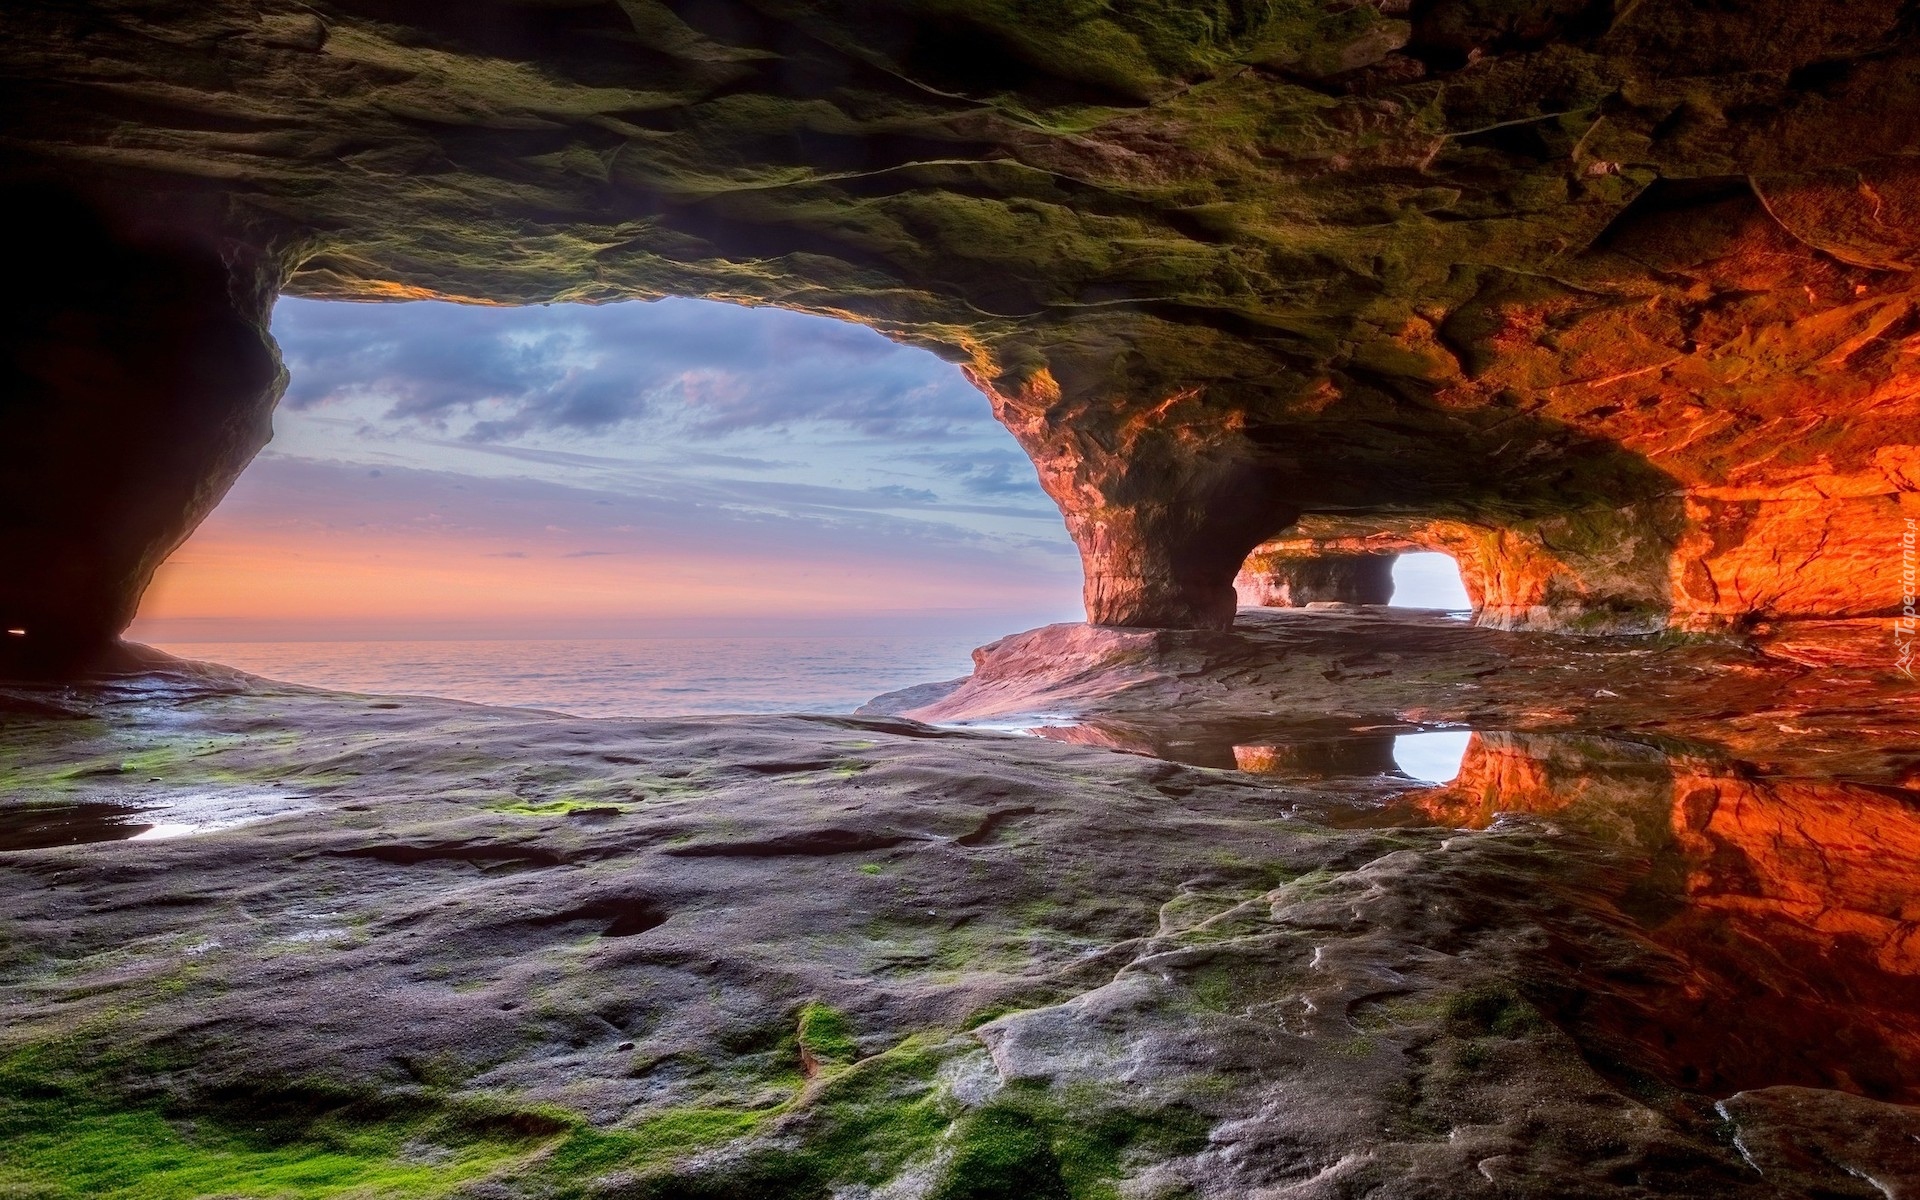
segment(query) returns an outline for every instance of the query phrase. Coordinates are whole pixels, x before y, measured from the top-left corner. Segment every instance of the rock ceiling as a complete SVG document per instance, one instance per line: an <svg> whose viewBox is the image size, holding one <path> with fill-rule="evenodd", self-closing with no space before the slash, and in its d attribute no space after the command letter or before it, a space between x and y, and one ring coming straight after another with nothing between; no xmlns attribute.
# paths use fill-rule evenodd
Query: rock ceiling
<svg viewBox="0 0 1920 1200"><path fill-rule="evenodd" d="M103 0L11 4L0 50L1 162L16 188L25 294L10 297L4 358L13 396L0 411L0 555L26 567L0 586L0 616L74 644L119 628L153 568L211 506L264 438L279 371L263 326L272 295L522 303L684 295L799 308L861 321L963 363L1032 457L1084 554L1090 616L1115 624L1219 624L1231 619L1233 576L1251 548L1283 530L1487 547L1484 570L1525 579L1493 615L1513 624L1719 627L1767 617L1883 615L1899 607L1896 551L1920 482L1914 269L1920 258L1920 34L1895 0L1378 0L921 0L557 0L443 5L424 0Z"/></svg>

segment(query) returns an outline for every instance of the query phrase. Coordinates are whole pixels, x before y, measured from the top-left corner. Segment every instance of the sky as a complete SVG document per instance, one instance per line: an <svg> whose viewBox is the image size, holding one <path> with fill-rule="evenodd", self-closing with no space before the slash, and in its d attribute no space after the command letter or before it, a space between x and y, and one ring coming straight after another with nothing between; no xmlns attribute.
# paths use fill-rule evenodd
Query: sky
<svg viewBox="0 0 1920 1200"><path fill-rule="evenodd" d="M209 518L160 570L130 636L155 641L451 637L587 637L734 632L850 632L958 620L998 633L1080 616L1078 558L1030 463L955 366L857 326L808 315L698 301L492 308L429 302L358 304L281 299L272 322L291 376L270 443Z"/></svg>
<svg viewBox="0 0 1920 1200"><path fill-rule="evenodd" d="M1471 609L1471 602L1456 562L1447 553L1429 552L1404 552L1396 559L1393 569L1394 590L1392 603L1397 606L1443 609L1459 612Z"/></svg>
<svg viewBox="0 0 1920 1200"><path fill-rule="evenodd" d="M161 568L129 636L155 642L646 636L964 631L986 638L1048 622L1081 619L1079 559L1031 464L955 366L857 325L784 311L691 300L497 308L430 302L359 304L281 299L272 323L291 377L270 443L202 527ZM1396 571L1399 604L1465 607L1456 572L1444 555L1407 555Z"/></svg>

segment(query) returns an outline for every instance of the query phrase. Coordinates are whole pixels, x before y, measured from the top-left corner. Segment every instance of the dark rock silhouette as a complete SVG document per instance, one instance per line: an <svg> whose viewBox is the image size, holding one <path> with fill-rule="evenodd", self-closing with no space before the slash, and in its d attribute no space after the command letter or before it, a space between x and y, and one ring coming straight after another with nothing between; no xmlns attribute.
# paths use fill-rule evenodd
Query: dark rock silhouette
<svg viewBox="0 0 1920 1200"><path fill-rule="evenodd" d="M131 619L154 571L218 501L271 434L271 413L285 379L266 325L278 276L269 256L179 224L143 225L109 218L72 193L48 184L9 188L0 201L20 231L12 259L23 285L9 291L0 320L0 629L0 673L60 671L94 663Z"/></svg>

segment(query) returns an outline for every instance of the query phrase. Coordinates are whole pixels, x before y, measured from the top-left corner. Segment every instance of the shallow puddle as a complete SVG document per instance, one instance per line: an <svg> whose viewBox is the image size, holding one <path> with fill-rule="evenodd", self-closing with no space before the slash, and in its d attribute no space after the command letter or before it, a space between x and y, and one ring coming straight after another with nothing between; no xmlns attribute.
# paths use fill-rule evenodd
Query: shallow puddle
<svg viewBox="0 0 1920 1200"><path fill-rule="evenodd" d="M277 793L229 791L196 791L174 795L143 796L122 801L0 800L0 853L119 841L152 841L213 833L304 810L308 805L299 798Z"/></svg>
<svg viewBox="0 0 1920 1200"><path fill-rule="evenodd" d="M1435 783L1447 783L1458 777L1473 736L1471 731L1451 729L1396 735L1393 740L1393 759L1400 772L1413 779Z"/></svg>
<svg viewBox="0 0 1920 1200"><path fill-rule="evenodd" d="M1572 903L1658 950L1656 971L1615 972L1605 963L1567 961L1537 982L1536 1002L1576 1030L1598 1066L1717 1096L1782 1083L1827 1087L1912 1104L1920 1098L1920 794L1908 787L1784 775L1653 731L1536 732L1425 728L1409 723L1323 722L1277 728L1254 719L1148 725L1106 719L1072 722L1057 718L1022 730L1036 736L1262 776L1295 789L1294 816L1333 827L1539 831L1555 864L1540 880Z"/></svg>
<svg viewBox="0 0 1920 1200"><path fill-rule="evenodd" d="M9 804L0 810L0 852L39 849L107 841L130 840L156 827L140 820L142 809L111 803L110 802Z"/></svg>
<svg viewBox="0 0 1920 1200"><path fill-rule="evenodd" d="M1310 782L1348 778L1376 777L1412 785L1448 783L1459 775L1474 735L1467 729L1446 729L1373 735L1359 730L1347 736L1233 745L1234 767L1247 772Z"/></svg>

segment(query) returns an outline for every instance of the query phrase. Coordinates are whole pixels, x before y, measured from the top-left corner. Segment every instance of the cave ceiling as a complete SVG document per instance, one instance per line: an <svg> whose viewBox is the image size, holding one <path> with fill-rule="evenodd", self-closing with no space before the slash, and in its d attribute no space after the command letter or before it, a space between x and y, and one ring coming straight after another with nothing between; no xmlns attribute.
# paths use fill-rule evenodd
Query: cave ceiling
<svg viewBox="0 0 1920 1200"><path fill-rule="evenodd" d="M348 300L438 298L513 304L691 295L855 319L963 364L1031 455L1082 547L1096 616L1100 575L1144 621L1160 604L1122 576L1214 577L1300 513L1509 524L1607 508L1668 551L1692 538L1738 543L1762 506L1845 498L1909 514L1916 482L1913 270L1920 260L1920 44L1908 6L1888 0L1107 0L813 0L331 0L25 2L8 5L0 153L12 176L56 180L127 228L245 249L285 294Z"/></svg>

